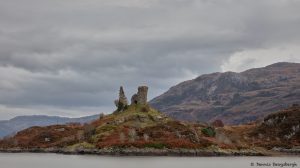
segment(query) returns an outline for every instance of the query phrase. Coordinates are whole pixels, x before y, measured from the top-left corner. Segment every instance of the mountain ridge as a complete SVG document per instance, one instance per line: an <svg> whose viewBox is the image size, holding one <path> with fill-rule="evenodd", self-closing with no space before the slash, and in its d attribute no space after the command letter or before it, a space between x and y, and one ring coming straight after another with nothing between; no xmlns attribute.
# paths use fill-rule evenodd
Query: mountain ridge
<svg viewBox="0 0 300 168"><path fill-rule="evenodd" d="M150 105L167 114L177 119L186 120L208 122L219 119L223 120L227 124L238 124L250 122L262 118L271 112L283 109L295 103L300 103L300 64L298 63L279 62L265 67L246 70L242 72L232 72L228 71L223 73L219 72L201 75L194 79L182 82L172 87L166 92L150 101Z"/></svg>
<svg viewBox="0 0 300 168"><path fill-rule="evenodd" d="M17 132L24 129L34 126L45 126L57 124L64 124L74 122L85 123L93 120L99 118L99 115L94 115L82 117L75 118L61 117L57 116L37 115L30 115L26 116L18 116L13 118L9 120L1 120L0 123L0 138L3 137L12 135Z"/></svg>

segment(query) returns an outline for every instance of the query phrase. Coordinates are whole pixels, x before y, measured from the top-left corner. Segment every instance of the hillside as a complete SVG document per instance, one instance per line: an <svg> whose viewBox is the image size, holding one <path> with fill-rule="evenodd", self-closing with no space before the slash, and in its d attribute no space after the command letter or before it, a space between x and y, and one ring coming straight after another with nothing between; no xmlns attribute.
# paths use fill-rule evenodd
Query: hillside
<svg viewBox="0 0 300 168"><path fill-rule="evenodd" d="M35 126L47 126L57 124L63 124L75 122L84 123L89 122L98 118L99 118L99 115L95 115L91 116L76 118L69 118L65 117L49 116L35 115L33 116L20 116L13 118L9 120L4 120L0 121L0 138L7 136L12 135L17 132L30 127Z"/></svg>
<svg viewBox="0 0 300 168"><path fill-rule="evenodd" d="M25 148L34 148L39 147L43 148L56 147L76 147L81 145L100 148L107 147L127 147L134 146L138 147L151 146L160 148L161 147L170 146L187 147L206 146L210 143L206 140L196 137L195 131L201 132L201 127L190 124L180 122L172 119L146 105L130 105L127 110L109 115L106 116L89 124L81 125L76 125L72 124L66 125L56 125L44 127L32 127L19 132L12 138L2 141L8 143L6 145L11 147L15 146Z"/></svg>
<svg viewBox="0 0 300 168"><path fill-rule="evenodd" d="M249 133L249 136L253 137L256 141L254 142L256 146L260 146L268 148L279 147L293 148L291 147L294 146L300 146L300 107L299 105L295 105L287 109L282 110L276 113L269 115L265 118L264 119L262 123L257 126L254 130Z"/></svg>
<svg viewBox="0 0 300 168"><path fill-rule="evenodd" d="M180 155L198 155L202 156L221 155L274 155L273 150L278 148L287 150L289 152L294 150L297 151L295 147L300 146L299 129L300 106L295 106L271 115L267 116L262 123L234 126L214 127L204 124L178 121L168 117L147 105L130 105L123 111L117 111L112 114L102 117L89 124L79 125L81 124L55 125L44 127L32 127L19 132L13 137L0 141L0 151L9 152L46 152L69 153L77 154L77 153L125 155L167 155L171 154Z"/></svg>
<svg viewBox="0 0 300 168"><path fill-rule="evenodd" d="M117 108L112 114L106 115L102 115L96 120L90 123L80 124L73 123L61 125L54 125L43 127L32 127L18 132L15 136L6 138L0 141L0 151L5 152L45 152L68 153L110 154L117 155L123 154L128 155L167 155L171 154L180 155L212 156L219 155L273 155L272 149L276 147L281 149L290 150L300 145L299 137L300 129L300 106L296 104L285 110L269 115L261 122L255 122L244 125L232 126L225 125L220 121L209 124L194 122L181 121L171 118L149 106L147 102L147 93L148 89L145 85L138 88L138 93L133 95L129 105L122 86L120 89L119 98L115 101Z"/></svg>
<svg viewBox="0 0 300 168"><path fill-rule="evenodd" d="M183 82L171 88L165 93L157 97L150 101L150 105L170 116L182 120L209 122L219 119L228 124L241 124L261 119L271 113L287 107L295 103L300 103L300 63L277 63L266 67L253 69L252 69L239 73L231 72L207 74L198 77L195 79Z"/></svg>

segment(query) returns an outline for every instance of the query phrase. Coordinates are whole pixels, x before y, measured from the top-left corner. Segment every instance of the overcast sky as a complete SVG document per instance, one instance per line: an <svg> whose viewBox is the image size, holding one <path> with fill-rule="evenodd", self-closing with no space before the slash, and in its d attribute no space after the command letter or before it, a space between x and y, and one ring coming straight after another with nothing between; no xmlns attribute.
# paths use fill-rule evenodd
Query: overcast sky
<svg viewBox="0 0 300 168"><path fill-rule="evenodd" d="M242 71L249 68L259 67L281 61L300 62L300 0L163 0L0 0L0 119L6 119L19 115L44 114L76 117L104 112L109 113L114 109L113 100L117 98L119 86L123 85L128 98L135 92L138 85L149 85L150 98L160 95L174 85L185 80L191 79L202 74L220 71Z"/></svg>

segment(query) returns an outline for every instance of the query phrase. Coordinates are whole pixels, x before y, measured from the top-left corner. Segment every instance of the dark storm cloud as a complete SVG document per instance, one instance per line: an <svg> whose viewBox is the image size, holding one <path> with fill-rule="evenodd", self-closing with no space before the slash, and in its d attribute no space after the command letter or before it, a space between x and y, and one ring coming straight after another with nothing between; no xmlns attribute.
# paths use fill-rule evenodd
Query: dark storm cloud
<svg viewBox="0 0 300 168"><path fill-rule="evenodd" d="M299 45L300 14L298 10L300 6L300 2L295 0L281 0L277 1L269 0L256 1L246 0L140 0L86 0L29 0L25 1L13 0L8 1L0 0L0 116L6 117L21 114L31 114L36 113L61 115L83 115L103 111L110 112L113 108L113 101L116 97L119 85L124 85L129 98L138 85L145 84L150 85L150 97L157 96L173 85L184 80L192 78L200 74L223 70L241 70L247 66L246 60L257 53L272 53L255 58L251 66L259 66L258 62L271 63L275 60L299 61L299 51L293 47ZM282 47L287 49L280 53L288 55L275 58L274 51Z"/></svg>

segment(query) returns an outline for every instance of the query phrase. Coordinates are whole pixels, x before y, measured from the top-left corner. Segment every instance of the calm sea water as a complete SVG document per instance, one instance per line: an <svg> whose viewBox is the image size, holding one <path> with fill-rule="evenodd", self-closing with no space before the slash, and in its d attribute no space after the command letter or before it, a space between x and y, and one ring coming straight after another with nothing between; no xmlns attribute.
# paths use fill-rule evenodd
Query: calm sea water
<svg viewBox="0 0 300 168"><path fill-rule="evenodd" d="M47 154L12 154L0 153L0 168L244 168L265 167L276 167L281 168L280 165L274 166L273 163L290 163L295 165L284 166L284 168L291 167L300 167L300 157L119 157L101 156L79 155L69 155ZM260 166L257 164L267 164L264 166ZM255 165L251 166L251 163Z"/></svg>

